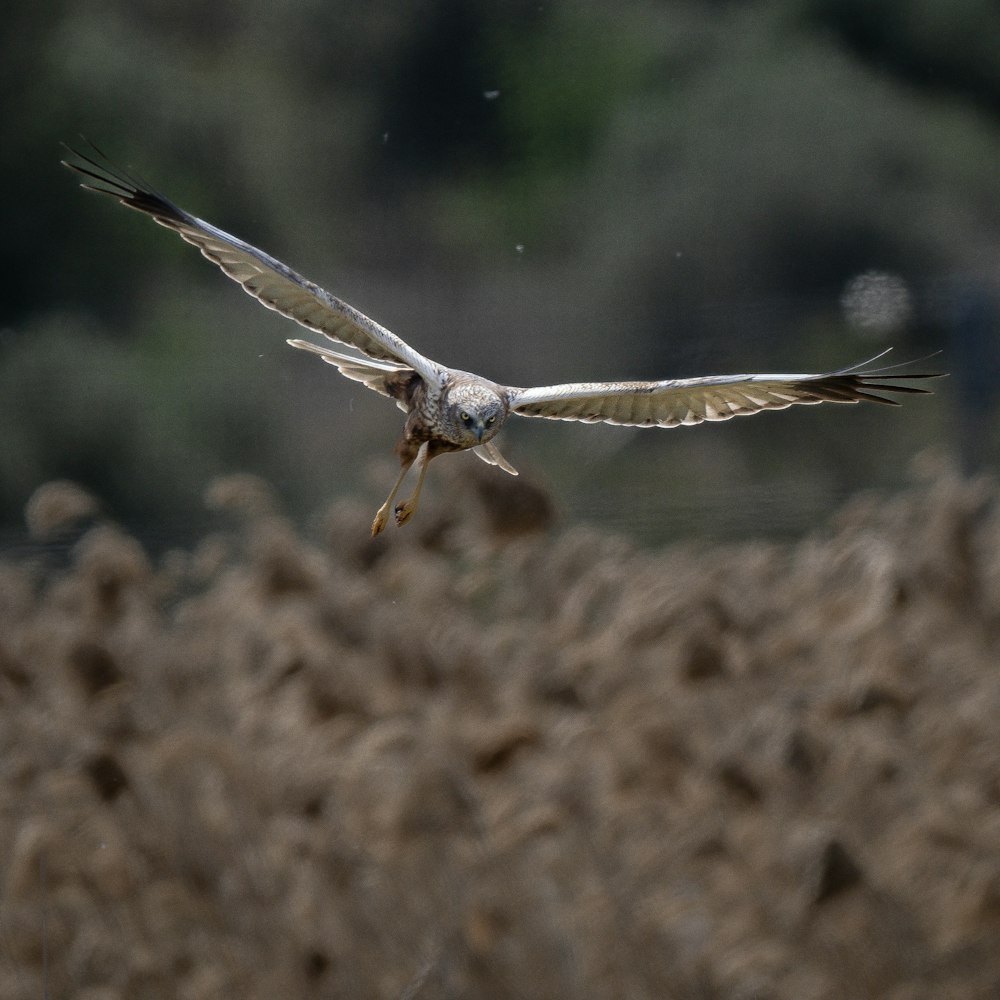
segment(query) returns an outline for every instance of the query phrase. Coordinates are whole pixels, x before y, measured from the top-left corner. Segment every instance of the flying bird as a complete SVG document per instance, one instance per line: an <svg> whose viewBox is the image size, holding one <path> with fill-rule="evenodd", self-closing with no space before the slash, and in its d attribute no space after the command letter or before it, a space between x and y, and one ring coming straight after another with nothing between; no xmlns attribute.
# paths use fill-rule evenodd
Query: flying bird
<svg viewBox="0 0 1000 1000"><path fill-rule="evenodd" d="M372 536L379 535L393 515L398 526L406 523L415 512L429 463L440 454L465 450L512 475L518 475L493 442L510 415L644 427L671 427L726 419L799 404L874 402L899 405L892 395L930 391L912 382L934 376L898 372L902 365L872 367L886 352L859 364L823 374L748 374L654 381L572 383L528 388L503 385L476 374L450 368L424 356L387 329L259 249L186 212L138 178L111 164L95 146L87 153L65 147L75 159L61 162L87 179L81 186L113 197L176 232L261 303L336 344L355 349L355 355L307 340L289 339L287 344L313 353L348 377L395 401L406 416L402 437L396 448L401 464L400 474L372 522ZM416 471L416 484L409 498L397 503L396 498L411 467Z"/></svg>

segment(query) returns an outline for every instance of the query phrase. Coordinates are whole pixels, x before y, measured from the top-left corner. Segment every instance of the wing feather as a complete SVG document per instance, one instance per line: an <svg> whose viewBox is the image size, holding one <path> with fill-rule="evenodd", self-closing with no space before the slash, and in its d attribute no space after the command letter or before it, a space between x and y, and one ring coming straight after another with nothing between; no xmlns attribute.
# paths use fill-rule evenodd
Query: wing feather
<svg viewBox="0 0 1000 1000"><path fill-rule="evenodd" d="M360 358L332 350L324 346L300 339L290 339L285 341L291 346L316 354L325 362L335 367L347 378L361 383L370 389L390 398L395 398L399 407L406 412L406 406L392 390L398 388L400 376L413 375L413 369L400 363L387 361L377 361L366 357Z"/></svg>
<svg viewBox="0 0 1000 1000"><path fill-rule="evenodd" d="M265 306L330 339L355 348L374 360L399 363L416 371L427 380L436 378L440 370L437 364L420 354L395 335L351 306L300 275L281 262L249 244L186 212L158 193L143 181L113 166L95 147L93 156L65 147L81 162L63 161L64 165L88 178L85 188L117 198L122 204L151 216L158 223L175 231Z"/></svg>
<svg viewBox="0 0 1000 1000"><path fill-rule="evenodd" d="M574 383L542 387L510 389L510 411L523 416L635 426L669 427L721 420L799 404L874 402L898 406L894 394L925 393L931 391L911 382L938 376L942 373L916 374L898 372L899 365L871 369L870 364L884 356L885 352L865 362L825 374L748 374L650 382L616 382Z"/></svg>

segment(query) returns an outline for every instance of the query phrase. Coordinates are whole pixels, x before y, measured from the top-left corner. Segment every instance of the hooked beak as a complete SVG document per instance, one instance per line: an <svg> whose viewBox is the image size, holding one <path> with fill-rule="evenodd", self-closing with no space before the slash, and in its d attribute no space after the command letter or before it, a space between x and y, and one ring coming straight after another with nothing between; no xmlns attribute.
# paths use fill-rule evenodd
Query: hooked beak
<svg viewBox="0 0 1000 1000"><path fill-rule="evenodd" d="M474 432L477 438L477 441L481 443L486 429L485 424L481 419L476 421Z"/></svg>

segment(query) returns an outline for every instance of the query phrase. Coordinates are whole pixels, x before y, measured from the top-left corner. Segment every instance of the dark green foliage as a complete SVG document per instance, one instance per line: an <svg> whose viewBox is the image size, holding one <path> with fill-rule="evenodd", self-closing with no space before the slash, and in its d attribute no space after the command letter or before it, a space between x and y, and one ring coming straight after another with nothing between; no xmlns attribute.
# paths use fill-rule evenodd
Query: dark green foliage
<svg viewBox="0 0 1000 1000"><path fill-rule="evenodd" d="M919 89L939 93L950 92L961 100L980 107L994 117L1000 112L1000 68L996 56L1000 42L1000 9L990 0L961 0L951 3L941 3L930 0L812 0L804 5L805 24L832 29L858 57L874 69L886 72Z"/></svg>

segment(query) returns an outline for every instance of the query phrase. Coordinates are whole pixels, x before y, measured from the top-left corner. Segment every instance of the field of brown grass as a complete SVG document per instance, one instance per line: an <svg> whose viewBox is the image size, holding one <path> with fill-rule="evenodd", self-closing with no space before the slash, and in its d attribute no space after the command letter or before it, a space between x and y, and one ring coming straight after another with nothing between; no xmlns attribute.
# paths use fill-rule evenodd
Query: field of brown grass
<svg viewBox="0 0 1000 1000"><path fill-rule="evenodd" d="M504 525L469 494L374 543L366 539L370 511L340 502L307 534L282 517L266 485L240 476L213 484L209 499L232 523L190 550L152 558L135 538L93 516L94 502L70 484L49 484L33 497L26 514L36 537L56 536L80 515L90 519L72 543L0 562L0 995L11 1000L173 998L676 998L788 1000L996 998L1000 988L1000 491L929 470L904 496L856 499L830 524L796 544L677 545L652 554L580 526L528 532L546 516Z"/></svg>

